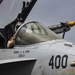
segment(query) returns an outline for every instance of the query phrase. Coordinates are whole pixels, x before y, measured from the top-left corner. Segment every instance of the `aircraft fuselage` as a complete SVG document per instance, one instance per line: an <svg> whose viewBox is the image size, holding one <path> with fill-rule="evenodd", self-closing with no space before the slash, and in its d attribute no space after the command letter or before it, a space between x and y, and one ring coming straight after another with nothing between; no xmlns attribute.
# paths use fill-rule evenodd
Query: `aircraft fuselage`
<svg viewBox="0 0 75 75"><path fill-rule="evenodd" d="M32 58L37 59L31 73L31 75L69 75L67 74L71 75L75 75L75 63L74 65L75 59L75 52L74 48L75 50L75 45L72 45L74 44L68 42L64 40L52 40L54 41L44 42L32 45L20 46L15 46L14 49L0 49L0 60L11 59L17 58L15 59L22 58Z"/></svg>

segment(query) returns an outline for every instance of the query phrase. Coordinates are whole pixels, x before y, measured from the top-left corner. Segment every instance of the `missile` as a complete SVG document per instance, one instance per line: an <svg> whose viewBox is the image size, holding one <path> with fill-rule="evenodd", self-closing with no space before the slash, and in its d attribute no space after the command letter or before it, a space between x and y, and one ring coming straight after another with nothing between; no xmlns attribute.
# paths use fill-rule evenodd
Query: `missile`
<svg viewBox="0 0 75 75"><path fill-rule="evenodd" d="M49 26L47 27L57 34L69 31L71 28L72 27L75 25L75 22L71 21L69 22L65 22L67 23L60 22L60 24Z"/></svg>

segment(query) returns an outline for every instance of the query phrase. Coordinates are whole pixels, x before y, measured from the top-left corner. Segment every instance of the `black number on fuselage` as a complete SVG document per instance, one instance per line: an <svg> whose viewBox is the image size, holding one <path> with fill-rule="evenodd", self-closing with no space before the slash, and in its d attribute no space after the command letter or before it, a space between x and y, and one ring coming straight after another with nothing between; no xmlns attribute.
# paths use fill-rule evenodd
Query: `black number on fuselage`
<svg viewBox="0 0 75 75"><path fill-rule="evenodd" d="M68 56L66 55L65 54L62 58L62 63L61 64L62 68L66 68L67 66L67 62Z"/></svg>
<svg viewBox="0 0 75 75"><path fill-rule="evenodd" d="M52 66L52 69L54 69L54 67L57 69L61 68L59 67L66 68L67 67L67 63L68 57L67 55L62 56L62 57L59 55L58 54L55 58L54 56L55 55L53 55L50 60L49 62L49 66ZM54 65L55 65L56 66L54 66Z"/></svg>
<svg viewBox="0 0 75 75"><path fill-rule="evenodd" d="M53 55L50 60L49 65L50 67L51 65L53 70L54 66L54 55Z"/></svg>
<svg viewBox="0 0 75 75"><path fill-rule="evenodd" d="M60 67L61 56L59 55L57 55L55 59L55 66L58 70Z"/></svg>

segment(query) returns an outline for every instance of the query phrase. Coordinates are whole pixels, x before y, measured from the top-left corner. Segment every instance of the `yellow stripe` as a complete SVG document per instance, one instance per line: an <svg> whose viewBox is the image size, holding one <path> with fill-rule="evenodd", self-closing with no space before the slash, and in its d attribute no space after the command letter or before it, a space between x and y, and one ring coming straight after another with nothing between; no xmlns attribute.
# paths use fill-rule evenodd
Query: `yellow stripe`
<svg viewBox="0 0 75 75"><path fill-rule="evenodd" d="M70 28L71 27L75 25L75 22L67 22L67 24Z"/></svg>

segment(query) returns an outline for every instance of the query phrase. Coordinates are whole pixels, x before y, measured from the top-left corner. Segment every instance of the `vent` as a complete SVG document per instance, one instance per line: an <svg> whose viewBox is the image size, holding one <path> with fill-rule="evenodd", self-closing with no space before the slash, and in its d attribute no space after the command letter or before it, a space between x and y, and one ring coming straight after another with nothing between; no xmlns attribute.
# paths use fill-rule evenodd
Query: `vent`
<svg viewBox="0 0 75 75"><path fill-rule="evenodd" d="M71 44L63 44L66 46L73 47Z"/></svg>

